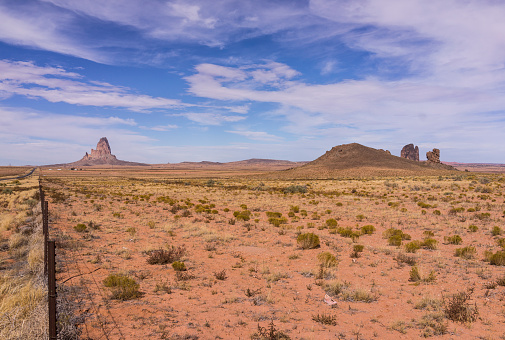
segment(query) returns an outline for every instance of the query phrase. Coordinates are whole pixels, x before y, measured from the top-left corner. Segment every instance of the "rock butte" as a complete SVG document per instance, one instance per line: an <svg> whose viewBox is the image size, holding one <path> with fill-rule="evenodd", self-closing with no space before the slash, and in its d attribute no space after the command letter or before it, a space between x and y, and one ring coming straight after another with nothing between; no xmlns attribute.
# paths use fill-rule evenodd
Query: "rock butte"
<svg viewBox="0 0 505 340"><path fill-rule="evenodd" d="M403 147L401 151L401 157L415 161L419 161L419 150L418 146L415 146L414 148L414 144L408 144Z"/></svg>

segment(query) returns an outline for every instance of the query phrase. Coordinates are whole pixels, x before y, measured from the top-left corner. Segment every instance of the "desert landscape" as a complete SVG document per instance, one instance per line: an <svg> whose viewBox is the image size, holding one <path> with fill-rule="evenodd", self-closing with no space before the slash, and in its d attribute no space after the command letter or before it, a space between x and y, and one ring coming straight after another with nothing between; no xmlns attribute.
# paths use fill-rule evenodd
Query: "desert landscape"
<svg viewBox="0 0 505 340"><path fill-rule="evenodd" d="M283 170L271 170L281 163L256 161L249 172L229 165L220 170L212 163L208 168L144 166L86 166L75 170L75 162L59 170L44 166L29 178L2 184L2 267L12 273L20 271L12 260L31 255L30 266L40 268L40 261L33 260L33 242L18 240L37 233L24 227L28 213L19 213L19 206L28 207L12 197L19 192L34 208L39 177L49 203L50 236L57 244L56 264L60 336L68 338L151 339L408 339L428 337L497 339L504 337L505 261L505 175L458 171L448 166L429 165L356 144L337 146L313 162L305 162ZM110 146L107 152L95 157L110 158Z"/></svg>

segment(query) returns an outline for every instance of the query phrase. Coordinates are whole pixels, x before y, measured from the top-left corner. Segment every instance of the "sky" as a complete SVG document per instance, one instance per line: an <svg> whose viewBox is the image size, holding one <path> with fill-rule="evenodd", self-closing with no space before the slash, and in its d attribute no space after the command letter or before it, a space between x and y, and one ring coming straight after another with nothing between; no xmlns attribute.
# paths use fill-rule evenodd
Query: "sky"
<svg viewBox="0 0 505 340"><path fill-rule="evenodd" d="M108 138L112 151L118 159L155 164L188 161L234 161L255 158L311 161L337 145L356 142L374 148L386 149L399 157L402 146L412 143L419 146L421 161L432 148L441 149L441 161L505 163L505 2L498 0L450 0L436 1L414 0L128 0L0 0L0 165L37 165L72 162L81 159L103 136Z"/></svg>

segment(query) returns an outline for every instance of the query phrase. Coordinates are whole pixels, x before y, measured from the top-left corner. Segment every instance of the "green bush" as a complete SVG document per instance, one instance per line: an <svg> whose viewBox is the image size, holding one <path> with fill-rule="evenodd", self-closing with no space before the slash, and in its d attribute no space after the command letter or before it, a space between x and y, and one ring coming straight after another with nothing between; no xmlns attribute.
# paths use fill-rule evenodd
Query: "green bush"
<svg viewBox="0 0 505 340"><path fill-rule="evenodd" d="M129 300L137 298L141 296L139 289L140 285L133 279L125 275L121 274L111 274L103 280L103 284L107 287L111 288L111 299L122 300L122 301Z"/></svg>
<svg viewBox="0 0 505 340"><path fill-rule="evenodd" d="M410 242L405 245L405 249L407 253L414 253L421 248L421 242L416 240Z"/></svg>
<svg viewBox="0 0 505 340"><path fill-rule="evenodd" d="M468 247L458 248L455 251L455 256L460 257L466 259L470 259L475 257L476 252L476 248L472 246L466 246Z"/></svg>
<svg viewBox="0 0 505 340"><path fill-rule="evenodd" d="M497 236L501 235L503 231L502 230L500 227L496 226L494 226L491 231L491 233L493 236Z"/></svg>
<svg viewBox="0 0 505 340"><path fill-rule="evenodd" d="M388 238L388 244L391 246L397 246L397 247L401 246L402 242L402 239L401 235L393 235Z"/></svg>
<svg viewBox="0 0 505 340"><path fill-rule="evenodd" d="M501 266L505 266L505 251L498 251L494 254L491 253L489 257L488 258L491 265Z"/></svg>
<svg viewBox="0 0 505 340"><path fill-rule="evenodd" d="M85 232L87 230L87 226L85 224L81 223L77 224L77 225L73 227L77 232Z"/></svg>
<svg viewBox="0 0 505 340"><path fill-rule="evenodd" d="M269 211L265 212L267 216L267 217L272 218L278 218L282 217L282 213L278 212L274 212Z"/></svg>
<svg viewBox="0 0 505 340"><path fill-rule="evenodd" d="M433 250L437 249L437 247L438 241L432 238L427 238L421 243L421 247L425 249Z"/></svg>
<svg viewBox="0 0 505 340"><path fill-rule="evenodd" d="M470 232L477 232L479 228L475 225L470 225L468 228Z"/></svg>
<svg viewBox="0 0 505 340"><path fill-rule="evenodd" d="M288 222L287 218L283 217L279 218L271 217L268 220L268 222L276 227L278 227L282 224L286 224Z"/></svg>
<svg viewBox="0 0 505 340"><path fill-rule="evenodd" d="M505 249L505 238L501 238L497 240L497 245Z"/></svg>
<svg viewBox="0 0 505 340"><path fill-rule="evenodd" d="M248 221L250 220L251 212L248 210L244 210L240 211L235 211L233 215L238 220Z"/></svg>
<svg viewBox="0 0 505 340"><path fill-rule="evenodd" d="M376 230L376 228L372 225L366 225L362 227L361 228L361 232L362 234L366 234L370 235L374 233Z"/></svg>
<svg viewBox="0 0 505 340"><path fill-rule="evenodd" d="M284 192L285 193L306 193L307 191L307 186L297 185L292 185L287 187L283 190Z"/></svg>
<svg viewBox="0 0 505 340"><path fill-rule="evenodd" d="M462 239L461 236L457 235L452 235L454 236L446 237L446 241L450 244L458 245L462 243Z"/></svg>
<svg viewBox="0 0 505 340"><path fill-rule="evenodd" d="M326 221L326 225L331 228L332 227L336 227L338 226L338 222L335 219L331 218L327 220Z"/></svg>
<svg viewBox="0 0 505 340"><path fill-rule="evenodd" d="M329 252L324 252L317 255L317 259L318 259L322 267L328 268L332 267L336 267L338 265L338 261L334 255Z"/></svg>
<svg viewBox="0 0 505 340"><path fill-rule="evenodd" d="M316 234L312 233L303 233L305 234L300 234L297 238L297 242L299 246L303 249L312 249L320 247L320 242L319 238Z"/></svg>
<svg viewBox="0 0 505 340"><path fill-rule="evenodd" d="M364 248L364 245L355 244L354 246L353 244L353 250L351 254L352 259L353 258L357 258L359 257L361 252L363 252Z"/></svg>
<svg viewBox="0 0 505 340"><path fill-rule="evenodd" d="M172 263L172 266L175 271L186 271L187 269L184 263L185 262L182 262L176 261Z"/></svg>

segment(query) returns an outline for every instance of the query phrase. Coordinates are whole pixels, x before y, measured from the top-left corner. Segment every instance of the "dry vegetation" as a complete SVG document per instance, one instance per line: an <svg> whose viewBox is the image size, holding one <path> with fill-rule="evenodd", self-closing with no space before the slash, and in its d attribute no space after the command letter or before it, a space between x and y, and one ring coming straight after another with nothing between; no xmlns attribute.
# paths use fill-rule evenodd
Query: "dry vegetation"
<svg viewBox="0 0 505 340"><path fill-rule="evenodd" d="M29 179L9 182L0 182L0 273L0 339L47 339L47 289L43 276L43 239L41 231L41 222L40 205L37 199L38 193L38 183L33 177Z"/></svg>
<svg viewBox="0 0 505 340"><path fill-rule="evenodd" d="M228 338L233 331L233 338L324 339L418 338L429 336L497 339L505 337L505 217L505 176L462 173L443 176L288 181L235 178L193 178L169 179L163 176L135 177L134 172L125 176L61 177L46 172L44 183L54 212L52 232L57 239L61 257L66 259L57 275L71 296L72 289L82 289L81 315L85 319L81 328L84 337L98 338L107 332L109 338L194 339Z"/></svg>
<svg viewBox="0 0 505 340"><path fill-rule="evenodd" d="M27 167L7 166L0 166L0 178L5 177L12 177L22 175L29 172L32 168L33 167Z"/></svg>

